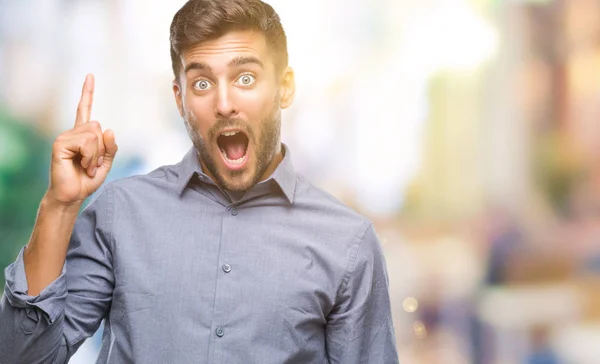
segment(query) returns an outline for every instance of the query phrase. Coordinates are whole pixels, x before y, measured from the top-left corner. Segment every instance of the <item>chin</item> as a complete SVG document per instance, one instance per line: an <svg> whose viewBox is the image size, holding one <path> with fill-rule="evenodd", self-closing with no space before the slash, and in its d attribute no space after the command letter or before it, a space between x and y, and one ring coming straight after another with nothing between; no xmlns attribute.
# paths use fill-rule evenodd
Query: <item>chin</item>
<svg viewBox="0 0 600 364"><path fill-rule="evenodd" d="M224 175L222 172L219 177L222 186L221 187L227 190L237 192L241 192L246 191L254 186L258 182L255 173L249 170L231 171L227 170Z"/></svg>

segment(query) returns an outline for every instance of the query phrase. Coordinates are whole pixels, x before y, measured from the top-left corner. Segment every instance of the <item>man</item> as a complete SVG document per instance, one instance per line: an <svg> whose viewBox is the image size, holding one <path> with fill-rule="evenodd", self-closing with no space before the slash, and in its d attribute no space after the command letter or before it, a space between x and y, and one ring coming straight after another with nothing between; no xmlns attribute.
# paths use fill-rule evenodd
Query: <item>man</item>
<svg viewBox="0 0 600 364"><path fill-rule="evenodd" d="M281 110L291 105L294 94L294 72L288 67L286 38L275 10L259 0L190 0L176 13L171 26L171 53L174 76L173 87L176 103L194 146L178 165L162 167L146 175L133 177L106 184L87 208L75 218L83 201L103 184L117 152L114 133L89 120L95 83L90 75L85 80L74 128L58 136L53 146L50 185L41 203L31 240L6 272L6 285L0 308L0 346L2 363L65 363L105 318L105 329L98 363L397 363L384 258L371 223L294 173L288 150L280 141Z"/></svg>

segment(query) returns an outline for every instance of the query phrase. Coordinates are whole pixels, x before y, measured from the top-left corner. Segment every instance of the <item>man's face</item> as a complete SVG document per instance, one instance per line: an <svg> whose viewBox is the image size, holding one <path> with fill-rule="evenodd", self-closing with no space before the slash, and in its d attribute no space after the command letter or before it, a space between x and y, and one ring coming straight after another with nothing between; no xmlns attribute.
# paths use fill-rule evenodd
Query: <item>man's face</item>
<svg viewBox="0 0 600 364"><path fill-rule="evenodd" d="M245 191L271 174L280 160L280 133L281 109L289 106L293 97L293 74L290 68L276 72L271 52L262 33L250 31L232 31L219 38L196 45L182 54L182 71L173 86L177 103L190 137L199 153L204 170L222 188L232 191Z"/></svg>

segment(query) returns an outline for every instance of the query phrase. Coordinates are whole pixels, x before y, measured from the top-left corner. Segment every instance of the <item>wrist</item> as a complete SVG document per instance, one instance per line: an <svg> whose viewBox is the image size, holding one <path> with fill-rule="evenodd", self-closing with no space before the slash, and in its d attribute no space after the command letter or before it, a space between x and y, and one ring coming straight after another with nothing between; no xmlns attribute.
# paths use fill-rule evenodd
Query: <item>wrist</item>
<svg viewBox="0 0 600 364"><path fill-rule="evenodd" d="M62 214L78 214L79 211L84 201L64 202L59 200L54 197L49 190L43 197L39 208L46 211L50 211Z"/></svg>

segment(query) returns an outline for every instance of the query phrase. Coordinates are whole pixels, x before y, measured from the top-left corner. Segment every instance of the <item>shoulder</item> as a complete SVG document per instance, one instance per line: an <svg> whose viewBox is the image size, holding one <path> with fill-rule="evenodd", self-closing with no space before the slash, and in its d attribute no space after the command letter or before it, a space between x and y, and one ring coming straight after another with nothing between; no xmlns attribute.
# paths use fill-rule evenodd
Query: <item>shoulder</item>
<svg viewBox="0 0 600 364"><path fill-rule="evenodd" d="M155 190L160 190L164 192L166 190L175 190L179 175L179 170L178 165L164 165L144 174L139 174L111 181L107 184L107 188L111 188L118 194L147 194Z"/></svg>
<svg viewBox="0 0 600 364"><path fill-rule="evenodd" d="M300 205L306 205L319 210L324 210L362 222L368 222L367 218L350 207L328 192L312 183L302 176L298 174L297 179L295 198L294 202Z"/></svg>
<svg viewBox="0 0 600 364"><path fill-rule="evenodd" d="M328 192L310 182L302 176L298 175L294 200L294 204L302 211L306 211L308 215L313 215L318 221L329 229L338 231L353 241L361 240L372 226L372 222L366 217L353 209Z"/></svg>
<svg viewBox="0 0 600 364"><path fill-rule="evenodd" d="M115 190L136 192L140 188L155 186L160 187L174 186L178 179L179 175L179 169L177 165L163 165L145 174L139 174L119 179L114 180L108 183Z"/></svg>
<svg viewBox="0 0 600 364"><path fill-rule="evenodd" d="M178 170L177 165L165 165L144 174L140 174L105 182L103 186L90 197L88 206L95 205L108 205L120 202L131 202L140 199L147 200L153 197L157 197L175 194L178 177Z"/></svg>

